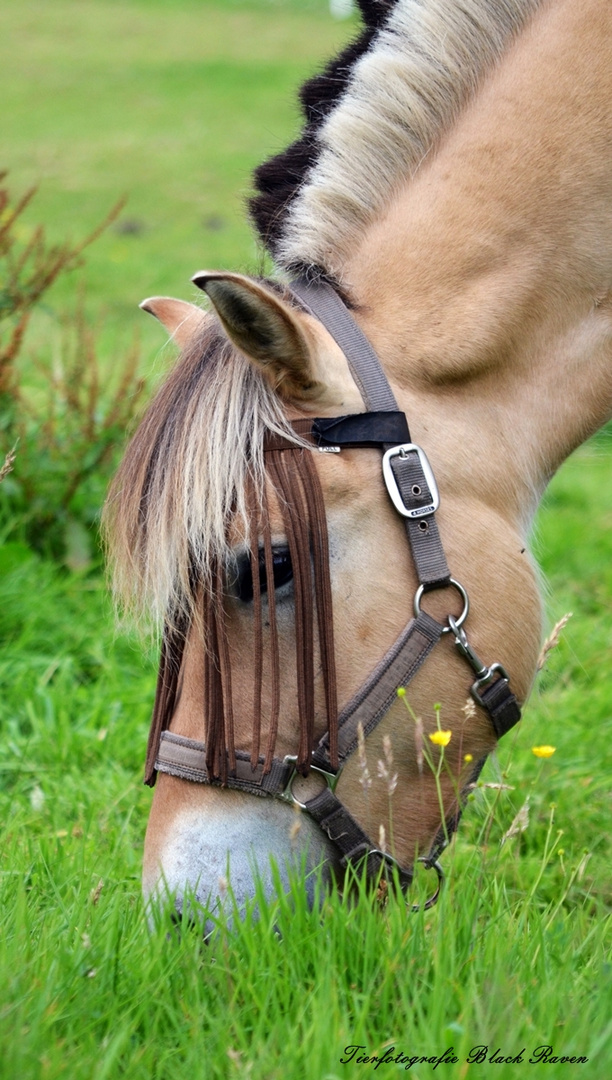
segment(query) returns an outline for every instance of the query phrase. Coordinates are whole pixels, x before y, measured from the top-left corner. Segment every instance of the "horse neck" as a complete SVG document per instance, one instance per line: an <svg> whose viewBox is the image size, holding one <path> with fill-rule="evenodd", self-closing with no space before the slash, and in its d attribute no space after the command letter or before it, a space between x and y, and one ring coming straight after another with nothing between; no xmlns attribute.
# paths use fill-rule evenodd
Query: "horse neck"
<svg viewBox="0 0 612 1080"><path fill-rule="evenodd" d="M532 504L562 460L609 417L612 411L612 132L608 105L612 92L612 27L607 0L561 0L544 7L473 99L437 152L401 190L380 220L367 233L345 268L345 278L358 302L359 318L400 390L421 416L425 438L430 427L442 433L447 449L445 466L456 483L465 453L456 453L459 439L488 460L489 492L496 469L513 490L514 514L523 515L526 494Z"/></svg>

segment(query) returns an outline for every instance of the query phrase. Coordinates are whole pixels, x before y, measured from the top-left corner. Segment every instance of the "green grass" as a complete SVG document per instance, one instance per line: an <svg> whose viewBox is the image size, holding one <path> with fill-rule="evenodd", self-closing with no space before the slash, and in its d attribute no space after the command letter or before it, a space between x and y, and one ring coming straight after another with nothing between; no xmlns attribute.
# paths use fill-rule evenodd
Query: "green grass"
<svg viewBox="0 0 612 1080"><path fill-rule="evenodd" d="M268 155L284 147L299 128L295 88L355 30L355 24L331 20L325 0L307 3L290 0L243 2L236 0L53 0L6 0L0 8L0 92L3 108L3 167L9 169L11 183L18 191L37 183L41 188L28 220L45 220L52 238L79 237L98 223L122 195L128 198L122 221L129 231L113 228L90 251L84 273L91 313L104 311L104 323L127 337L129 327L140 327L152 354L162 340L151 321L136 309L142 298L160 293L190 298L197 291L190 284L191 275L203 267L261 270L264 258L249 227L244 210L252 169ZM52 294L49 315L68 301L75 282L67 278ZM46 322L39 335L50 332Z"/></svg>
<svg viewBox="0 0 612 1080"><path fill-rule="evenodd" d="M260 904L260 921L246 920L205 946L194 932L179 933L163 921L149 932L140 897L140 863L150 794L140 777L155 680L155 657L115 629L104 583L94 573L68 574L13 541L0 546L0 1072L1 1080L194 1080L243 1076L261 1080L368 1077L373 1064L340 1062L349 1043L378 1055L392 1044L406 1056L440 1054L452 1044L458 1063L413 1065L410 1076L471 1077L578 1076L601 1080L612 1073L612 1000L609 776L612 770L610 655L612 580L612 457L609 434L604 434L576 453L554 480L537 523L536 546L548 583L549 622L575 612L517 728L503 743L482 779L514 790L481 787L470 801L458 839L444 858L450 881L436 910L414 916L393 898L383 912L364 894L352 905L333 895L319 911L307 911L298 880L290 897ZM90 319L104 318L103 358L110 367L141 317L134 306L143 295L161 291L189 296L188 275L204 264L256 270L261 259L241 212L251 166L288 140L297 123L291 89L354 28L330 21L325 1L62 0L52 3L6 0L0 11L0 60L5 158L17 190L39 180L42 188L28 221L44 220L52 237L82 236L124 192L136 232L110 231L90 252L85 270ZM46 347L74 289L74 276L53 291L28 340L31 354ZM469 1050L480 1043L513 1056L526 1046L523 1064L466 1064ZM588 1056L582 1065L529 1065L534 1047L551 1043L557 1053ZM501 846L500 839L529 797L528 828ZM145 351L158 369L161 338L155 326L143 330ZM550 761L537 761L530 749L541 742L558 747ZM384 1065L375 1074L391 1075L404 1065Z"/></svg>
<svg viewBox="0 0 612 1080"><path fill-rule="evenodd" d="M364 895L354 906L332 896L318 913L306 911L298 881L290 898L259 905L263 915L204 945L192 931L179 936L164 923L148 932L140 896L140 860L150 792L139 783L155 676L153 659L135 642L115 633L103 584L97 579L66 575L15 544L1 549L0 606L2 611L0 805L1 817L0 1076L10 1078L160 1078L222 1077L309 1078L364 1076L369 1064L340 1064L345 1045L362 1043L372 1055L393 1044L405 1054L434 1055L453 1045L460 1062L439 1067L440 1075L463 1078L469 1049L482 1043L509 1056L548 1043L560 1054L588 1056L578 1075L600 1079L612 1068L612 966L609 961L611 892L608 791L611 767L609 655L612 486L610 456L594 444L578 452L554 482L538 527L539 546L551 584L553 618L572 608L575 613L518 730L505 740L483 780L510 784L512 792L481 788L470 802L458 841L443 858L451 877L437 910L412 915L393 899L383 913ZM529 795L531 817L526 831L500 847L500 838ZM552 760L537 762L529 748L545 741L558 747ZM494 1075L510 1078L537 1067L526 1064L496 1065ZM569 534L582 512L588 514L589 529ZM544 1076L567 1076L568 1066L548 1065ZM492 1064L470 1066L469 1075L487 1077ZM421 1080L431 1074L431 1065L411 1069Z"/></svg>

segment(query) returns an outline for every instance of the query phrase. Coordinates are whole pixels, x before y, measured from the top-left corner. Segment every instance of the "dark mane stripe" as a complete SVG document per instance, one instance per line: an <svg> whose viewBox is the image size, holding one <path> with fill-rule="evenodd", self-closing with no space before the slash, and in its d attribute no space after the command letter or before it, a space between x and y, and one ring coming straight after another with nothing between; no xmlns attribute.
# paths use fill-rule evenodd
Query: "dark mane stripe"
<svg viewBox="0 0 612 1080"><path fill-rule="evenodd" d="M310 170L316 161L318 150L315 134L346 89L354 64L368 51L377 32L382 26L397 0L358 0L364 28L360 36L327 65L322 72L309 79L302 87L299 95L305 120L305 125L301 136L285 150L264 162L254 171L255 193L249 203L251 217L263 243L270 252L275 255L286 213Z"/></svg>

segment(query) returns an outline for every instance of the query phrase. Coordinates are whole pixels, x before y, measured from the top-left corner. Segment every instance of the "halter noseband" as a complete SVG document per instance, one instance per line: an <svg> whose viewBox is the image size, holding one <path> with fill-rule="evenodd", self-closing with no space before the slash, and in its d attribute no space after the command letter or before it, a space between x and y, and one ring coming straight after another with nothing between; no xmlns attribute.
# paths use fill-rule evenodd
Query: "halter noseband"
<svg viewBox="0 0 612 1080"><path fill-rule="evenodd" d="M411 441L407 420L398 405L375 352L336 292L326 283L313 284L299 278L290 287L303 306L323 324L343 350L368 412L347 416L296 421L295 430L323 452L334 453L349 447L379 447L382 451L383 478L395 510L403 517L419 583L414 600L414 616L337 719L337 762L330 757L330 732L325 733L312 753L307 776L297 771L297 757L274 758L268 770L261 761L254 768L248 754L236 750L235 767L222 785L256 795L279 797L311 815L340 852L342 866L365 862L368 876L375 878L391 864L405 889L412 882L413 869L399 866L393 858L377 848L334 792L344 764L357 748L361 731L366 738L384 717L400 689L409 683L444 633L452 633L459 653L475 673L470 692L476 703L488 713L498 740L519 721L521 713L504 668L498 662L488 666L474 653L463 627L469 611L469 598L463 586L450 575L435 518L440 496L425 452ZM156 726L155 715L171 716L173 702L164 701L163 655L148 754L156 770L198 783L221 784L208 773L205 745ZM457 589L464 605L460 615L442 625L420 608L424 592L449 587ZM438 888L425 907L435 904L444 875L437 860L459 818L456 813L449 829L441 828L427 856L418 860L438 873ZM273 435L265 443L266 452L294 448L296 444ZM475 767L474 780L484 763L484 759Z"/></svg>

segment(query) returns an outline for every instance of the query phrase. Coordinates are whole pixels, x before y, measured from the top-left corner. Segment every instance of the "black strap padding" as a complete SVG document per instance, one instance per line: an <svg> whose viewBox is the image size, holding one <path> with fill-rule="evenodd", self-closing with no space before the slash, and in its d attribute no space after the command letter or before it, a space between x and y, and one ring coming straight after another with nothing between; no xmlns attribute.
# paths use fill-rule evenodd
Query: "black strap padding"
<svg viewBox="0 0 612 1080"><path fill-rule="evenodd" d="M499 678L479 695L480 701L490 716L497 738L501 739L521 718L521 710L517 699L511 690L507 679Z"/></svg>
<svg viewBox="0 0 612 1080"><path fill-rule="evenodd" d="M306 803L305 808L341 853L341 864L345 867L349 865L355 867L367 859L366 870L369 879L374 878L391 863L398 874L401 887L405 890L410 884L413 876L411 871L401 867L393 860L387 861L383 853L372 849L372 842L355 819L329 788L325 788L322 792Z"/></svg>
<svg viewBox="0 0 612 1080"><path fill-rule="evenodd" d="M377 447L388 444L397 445L411 442L406 415L400 411L388 412L378 411L327 418L317 418L313 420L312 433L317 445L322 446L336 445L346 447L368 446Z"/></svg>

